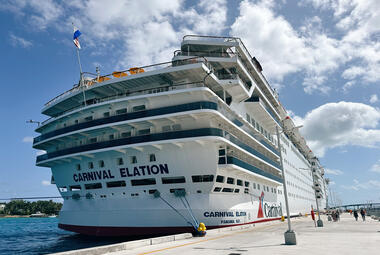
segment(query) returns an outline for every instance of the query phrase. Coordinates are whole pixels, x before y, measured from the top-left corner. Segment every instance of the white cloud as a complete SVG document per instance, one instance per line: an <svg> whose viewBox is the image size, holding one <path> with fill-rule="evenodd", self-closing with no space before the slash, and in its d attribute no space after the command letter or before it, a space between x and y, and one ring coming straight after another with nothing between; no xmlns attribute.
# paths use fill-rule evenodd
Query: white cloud
<svg viewBox="0 0 380 255"><path fill-rule="evenodd" d="M349 80L342 89L345 91L360 79L366 83L373 83L380 80L380 54L380 42L376 42L380 28L377 24L380 24L380 2L376 0L365 1L355 0L350 1L344 0L308 0L316 8L320 8L324 11L333 11L334 15L331 21L340 29L341 35L333 35L323 26L326 21L322 21L319 17L312 17L305 20L304 25L298 28L294 27L282 16L276 13L277 8L274 1L267 1L263 0L255 2L245 0L240 5L240 13L231 29L231 35L242 37L248 46L255 54L262 63L263 68L269 79L275 82L281 81L287 75L297 73L304 75L303 85L305 92L310 94L316 91L327 93L331 90L332 83L329 82L329 77L342 68L342 78Z"/></svg>
<svg viewBox="0 0 380 255"><path fill-rule="evenodd" d="M337 103L327 103L307 113L304 118L299 117L298 122L303 124L303 128L300 129L300 131L308 142L308 144L311 148L318 156L322 157L327 149L347 145L354 145L366 147L372 147L377 146L380 142L380 129L376 129L380 120L380 111L377 109L368 105L360 103L344 102L339 102Z"/></svg>
<svg viewBox="0 0 380 255"><path fill-rule="evenodd" d="M33 137L29 136L27 136L23 138L22 141L22 142L27 143L32 143L33 141Z"/></svg>
<svg viewBox="0 0 380 255"><path fill-rule="evenodd" d="M30 48L33 44L32 42L21 37L17 36L12 33L10 33L9 36L11 45L15 47Z"/></svg>
<svg viewBox="0 0 380 255"><path fill-rule="evenodd" d="M380 173L380 161L376 163L371 167L370 171L373 172Z"/></svg>
<svg viewBox="0 0 380 255"><path fill-rule="evenodd" d="M44 186L48 186L51 185L50 181L46 180L42 180L41 184Z"/></svg>
<svg viewBox="0 0 380 255"><path fill-rule="evenodd" d="M380 189L380 181L376 180L370 180L366 182L359 182L358 180L354 179L352 185L341 185L342 188L349 190L353 190L358 191L363 189L365 190Z"/></svg>
<svg viewBox="0 0 380 255"><path fill-rule="evenodd" d="M372 94L374 95L371 95L370 100L369 99L370 103L374 104L374 103L378 102L378 96L376 94Z"/></svg>
<svg viewBox="0 0 380 255"><path fill-rule="evenodd" d="M330 169L326 168L324 169L326 174L333 175L342 175L343 173L343 171L335 169Z"/></svg>

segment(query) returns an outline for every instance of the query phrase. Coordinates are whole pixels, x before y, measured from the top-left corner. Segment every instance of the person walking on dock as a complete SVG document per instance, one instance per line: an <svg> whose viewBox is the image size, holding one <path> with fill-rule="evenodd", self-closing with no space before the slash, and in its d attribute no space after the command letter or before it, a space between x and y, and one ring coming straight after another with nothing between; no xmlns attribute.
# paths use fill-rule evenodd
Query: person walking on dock
<svg viewBox="0 0 380 255"><path fill-rule="evenodd" d="M357 210L353 210L355 211L353 213L356 220L357 222L358 218L358 214Z"/></svg>
<svg viewBox="0 0 380 255"><path fill-rule="evenodd" d="M362 215L362 220L365 221L365 215L366 213L364 209L362 208L360 211L361 217Z"/></svg>

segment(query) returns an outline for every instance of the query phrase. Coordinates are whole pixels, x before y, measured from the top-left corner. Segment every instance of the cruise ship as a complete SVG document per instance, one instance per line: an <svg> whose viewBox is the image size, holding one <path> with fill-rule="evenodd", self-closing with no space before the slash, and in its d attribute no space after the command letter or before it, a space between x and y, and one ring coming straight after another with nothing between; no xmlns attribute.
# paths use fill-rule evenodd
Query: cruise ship
<svg viewBox="0 0 380 255"><path fill-rule="evenodd" d="M169 62L130 68L107 75L83 73L78 84L45 104L41 113L49 117L35 131L41 134L34 138L33 147L46 153L37 157L36 165L50 168L52 173L52 183L56 184L64 202L59 215L59 228L88 235L113 236L168 234L194 231L202 221L208 229L278 220L286 214L283 183L285 179L289 200L290 214L294 216L308 212L318 205L321 210L326 207L327 189L323 168L280 102L277 94L264 77L260 63L248 51L241 39L233 37L186 35Z"/></svg>

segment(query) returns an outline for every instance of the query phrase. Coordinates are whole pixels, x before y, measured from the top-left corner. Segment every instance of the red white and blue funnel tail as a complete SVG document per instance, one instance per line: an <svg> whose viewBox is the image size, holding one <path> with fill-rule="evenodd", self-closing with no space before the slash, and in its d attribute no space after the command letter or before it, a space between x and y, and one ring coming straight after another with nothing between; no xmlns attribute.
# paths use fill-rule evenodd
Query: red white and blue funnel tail
<svg viewBox="0 0 380 255"><path fill-rule="evenodd" d="M81 49L81 47L78 39L81 34L81 33L78 28L74 27L74 30L73 41L75 45L78 49Z"/></svg>

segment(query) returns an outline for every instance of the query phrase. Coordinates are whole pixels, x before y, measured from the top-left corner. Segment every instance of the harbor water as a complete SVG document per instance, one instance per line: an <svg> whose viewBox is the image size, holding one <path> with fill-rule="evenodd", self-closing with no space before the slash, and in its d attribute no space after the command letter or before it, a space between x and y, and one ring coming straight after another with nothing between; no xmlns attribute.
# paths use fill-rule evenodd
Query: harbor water
<svg viewBox="0 0 380 255"><path fill-rule="evenodd" d="M135 240L130 238L116 238L90 237L72 233L62 230L58 228L58 218L0 218L0 255L17 254L35 255L36 254L46 254L92 247L116 243L131 240Z"/></svg>

